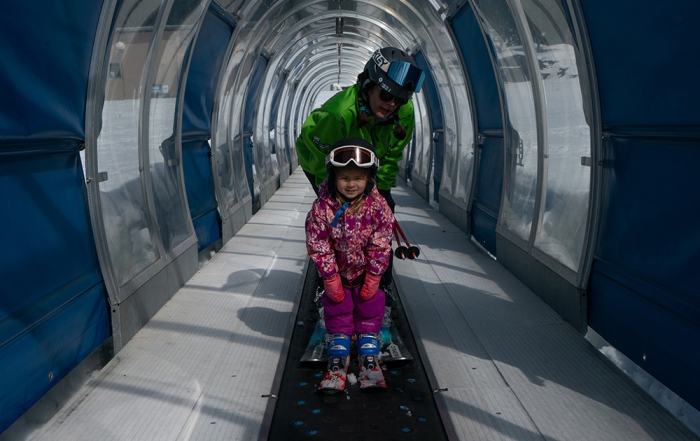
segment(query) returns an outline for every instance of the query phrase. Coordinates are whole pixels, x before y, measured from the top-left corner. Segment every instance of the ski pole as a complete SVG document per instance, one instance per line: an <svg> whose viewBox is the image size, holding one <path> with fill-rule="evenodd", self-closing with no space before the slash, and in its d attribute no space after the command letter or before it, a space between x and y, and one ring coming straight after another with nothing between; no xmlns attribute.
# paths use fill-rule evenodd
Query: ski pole
<svg viewBox="0 0 700 441"><path fill-rule="evenodd" d="M416 259L420 254L420 249L416 246L411 246L397 220L394 221L394 227L399 233L403 238L407 246L406 251L407 255L406 256L410 259Z"/></svg>
<svg viewBox="0 0 700 441"><path fill-rule="evenodd" d="M397 228L397 224L395 221L393 228L393 233L398 245L394 253L396 257L403 260L406 258L406 254L408 250L408 248L402 245L400 240L399 235Z"/></svg>

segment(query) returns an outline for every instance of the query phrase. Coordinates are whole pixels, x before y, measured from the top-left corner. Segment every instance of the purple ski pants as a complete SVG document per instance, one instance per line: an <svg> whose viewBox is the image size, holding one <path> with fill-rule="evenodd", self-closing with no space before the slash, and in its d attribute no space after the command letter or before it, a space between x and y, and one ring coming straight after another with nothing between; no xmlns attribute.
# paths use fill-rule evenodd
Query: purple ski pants
<svg viewBox="0 0 700 441"><path fill-rule="evenodd" d="M352 337L353 334L374 333L380 333L385 308L385 294L383 290L378 289L376 295L370 300L362 300L359 295L361 286L350 288L344 287L345 297L343 301L339 303L332 302L325 294L320 298L324 309L324 316L327 332L330 334L342 333Z"/></svg>

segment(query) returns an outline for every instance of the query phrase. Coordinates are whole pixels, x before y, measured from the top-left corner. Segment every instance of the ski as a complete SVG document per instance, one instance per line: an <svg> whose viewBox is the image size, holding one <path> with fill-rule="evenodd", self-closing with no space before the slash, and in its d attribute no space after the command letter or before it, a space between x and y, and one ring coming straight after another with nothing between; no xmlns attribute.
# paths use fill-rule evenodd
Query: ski
<svg viewBox="0 0 700 441"><path fill-rule="evenodd" d="M347 371L349 363L348 361L349 357L346 358L344 365L343 362L342 357L333 357L330 362L327 370L318 388L318 390L326 394L333 394L344 390L347 379Z"/></svg>
<svg viewBox="0 0 700 441"><path fill-rule="evenodd" d="M379 337L381 341L381 345L380 360L385 363L389 362L410 361L414 359L407 349L391 317L392 307L386 306Z"/></svg>
<svg viewBox="0 0 700 441"><path fill-rule="evenodd" d="M383 374L381 367L373 369L360 368L359 381L361 390L374 389L386 389L387 387Z"/></svg>
<svg viewBox="0 0 700 441"><path fill-rule="evenodd" d="M319 385L318 390L328 394L336 393L345 389L349 364L351 340L350 336L343 334L333 334L329 339L328 348L329 360L326 374Z"/></svg>
<svg viewBox="0 0 700 441"><path fill-rule="evenodd" d="M328 340L329 336L327 333L323 316L323 307L318 308L319 314L319 318L316 323L314 331L310 338L309 342L305 351L300 361L303 362L326 362L328 359L327 352Z"/></svg>
<svg viewBox="0 0 700 441"><path fill-rule="evenodd" d="M360 355L359 360L359 381L361 390L372 389L385 389L387 386L383 374L379 359L375 354L366 354L364 355Z"/></svg>

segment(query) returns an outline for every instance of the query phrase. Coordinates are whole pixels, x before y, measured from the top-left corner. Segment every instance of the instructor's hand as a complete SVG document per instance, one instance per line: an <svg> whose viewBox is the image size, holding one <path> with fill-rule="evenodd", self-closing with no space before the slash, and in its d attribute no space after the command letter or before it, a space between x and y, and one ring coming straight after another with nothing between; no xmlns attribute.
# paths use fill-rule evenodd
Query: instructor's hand
<svg viewBox="0 0 700 441"><path fill-rule="evenodd" d="M323 280L325 292L326 296L332 301L336 303L339 303L343 301L345 297L345 293L343 289L342 282L339 274L335 274L335 275L329 278Z"/></svg>
<svg viewBox="0 0 700 441"><path fill-rule="evenodd" d="M379 284L381 279L381 275L374 275L368 272L366 272L363 286L360 292L360 296L362 300L369 300L373 298L376 294L379 288Z"/></svg>

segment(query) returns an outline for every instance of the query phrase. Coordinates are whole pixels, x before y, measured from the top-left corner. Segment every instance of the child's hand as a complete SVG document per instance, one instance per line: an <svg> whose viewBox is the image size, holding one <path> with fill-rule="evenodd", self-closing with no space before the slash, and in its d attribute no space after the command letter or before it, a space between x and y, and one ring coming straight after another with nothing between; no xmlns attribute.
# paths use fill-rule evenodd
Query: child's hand
<svg viewBox="0 0 700 441"><path fill-rule="evenodd" d="M339 303L343 301L345 297L345 293L343 289L342 282L339 274L335 274L335 275L329 278L323 280L325 292L326 296L332 301L336 303Z"/></svg>
<svg viewBox="0 0 700 441"><path fill-rule="evenodd" d="M369 300L373 298L378 290L380 281L381 279L381 275L374 275L368 272L366 272L363 286L360 292L360 296L362 300Z"/></svg>

